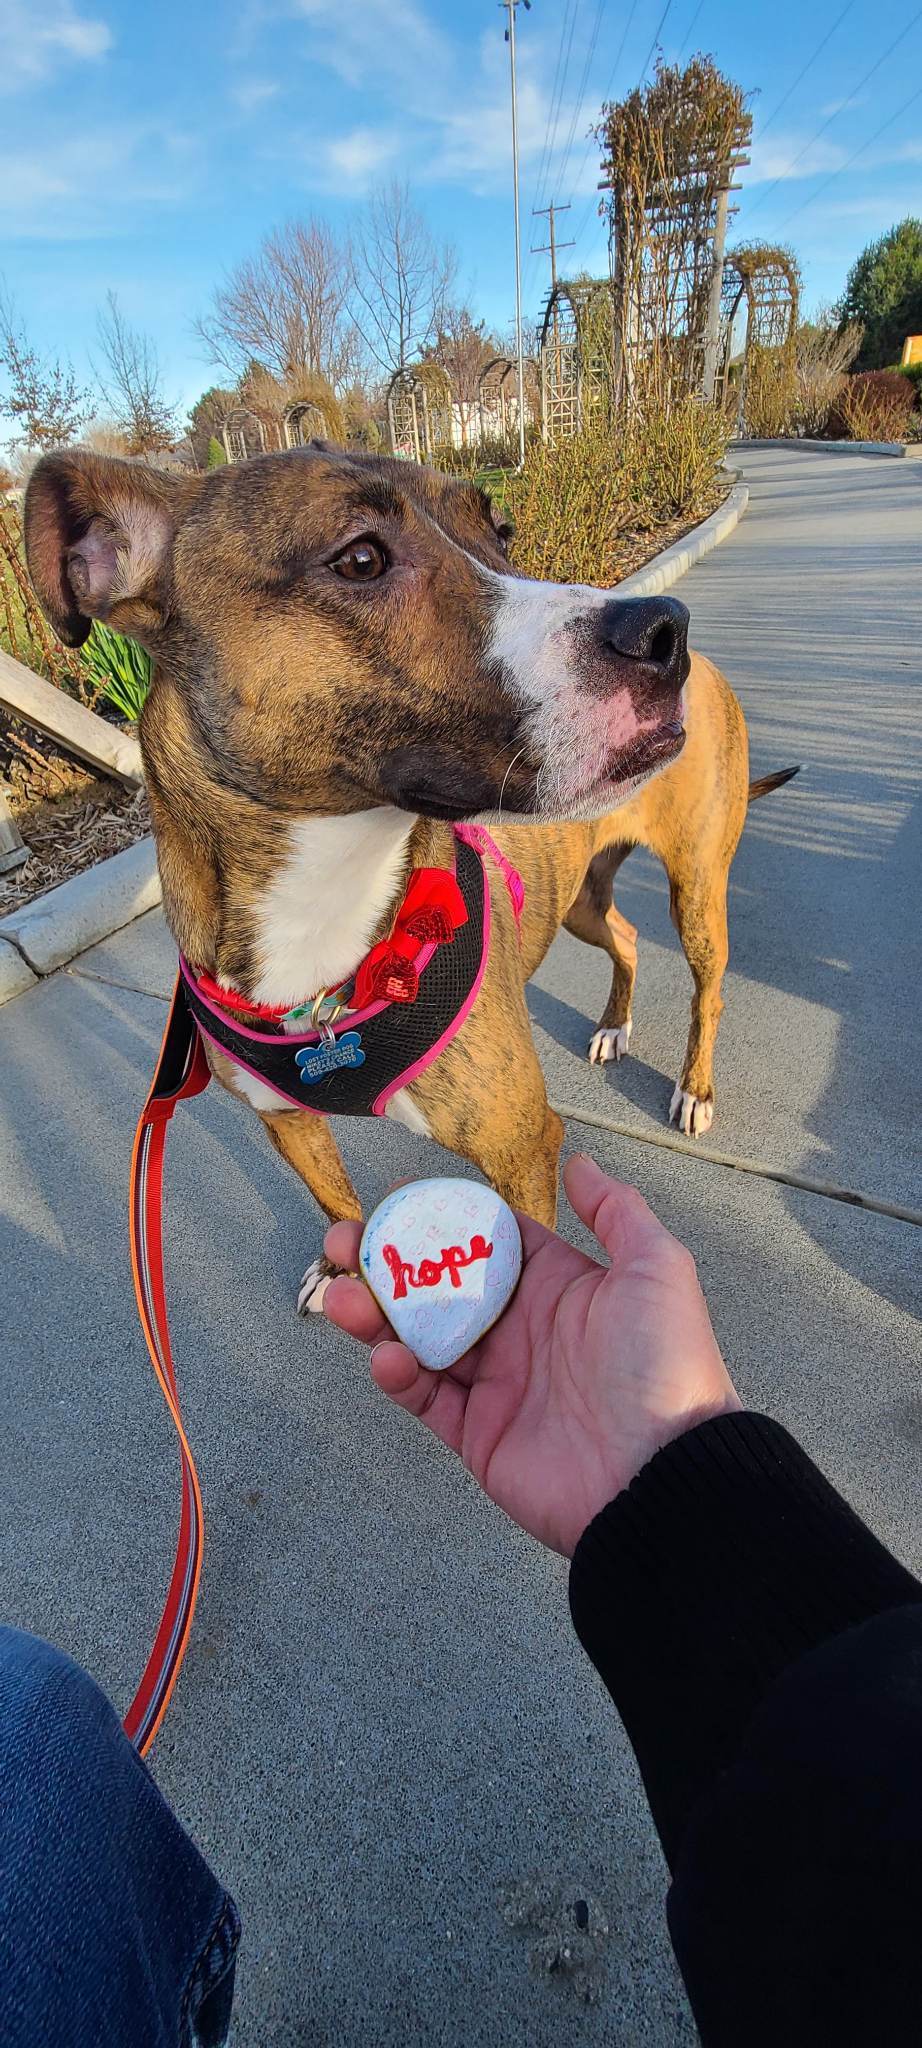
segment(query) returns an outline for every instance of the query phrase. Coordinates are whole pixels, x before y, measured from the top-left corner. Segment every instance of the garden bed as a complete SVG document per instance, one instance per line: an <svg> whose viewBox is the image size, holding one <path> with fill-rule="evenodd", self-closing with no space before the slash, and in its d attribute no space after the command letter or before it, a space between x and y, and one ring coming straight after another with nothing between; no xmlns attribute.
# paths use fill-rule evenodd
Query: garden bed
<svg viewBox="0 0 922 2048"><path fill-rule="evenodd" d="M99 777L56 750L51 743L19 726L17 721L0 719L0 776L15 823L30 852L28 860L12 872L0 875L0 916L7 914L149 833L150 819L145 790L129 790L106 777Z"/></svg>
<svg viewBox="0 0 922 2048"><path fill-rule="evenodd" d="M703 494L693 517L685 514L653 530L629 530L618 536L616 547L616 574L619 581L634 575L657 556L683 539L724 504L733 486L733 479L724 474L716 481L712 490Z"/></svg>

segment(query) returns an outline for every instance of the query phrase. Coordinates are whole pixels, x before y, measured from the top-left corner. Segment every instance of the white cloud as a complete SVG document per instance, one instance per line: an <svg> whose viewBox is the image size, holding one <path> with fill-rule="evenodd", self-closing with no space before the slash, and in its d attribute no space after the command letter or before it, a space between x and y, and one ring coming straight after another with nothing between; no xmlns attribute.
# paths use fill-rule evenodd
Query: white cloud
<svg viewBox="0 0 922 2048"><path fill-rule="evenodd" d="M51 240L76 241L124 234L144 204L173 205L188 199L191 167L195 164L197 145L193 139L146 124L127 124L69 132L56 140L0 150L0 235L10 240Z"/></svg>
<svg viewBox="0 0 922 2048"><path fill-rule="evenodd" d="M805 146L806 137L795 132L768 138L763 142L754 142L751 149L751 165L743 174L746 187L768 182L798 180L837 170L846 160L849 150L841 144L822 139Z"/></svg>
<svg viewBox="0 0 922 2048"><path fill-rule="evenodd" d="M281 89L279 83L270 80L256 78L242 82L231 88L230 97L234 104L246 115L253 113L278 96Z"/></svg>
<svg viewBox="0 0 922 2048"><path fill-rule="evenodd" d="M102 58L112 46L112 32L103 20L78 14L67 0L51 0L47 6L36 0L31 5L25 0L0 0L0 91L11 93L43 80L67 62L88 62Z"/></svg>
<svg viewBox="0 0 922 2048"><path fill-rule="evenodd" d="M334 181L354 187L364 188L391 164L398 151L400 139L398 133L359 127L327 144L326 157Z"/></svg>

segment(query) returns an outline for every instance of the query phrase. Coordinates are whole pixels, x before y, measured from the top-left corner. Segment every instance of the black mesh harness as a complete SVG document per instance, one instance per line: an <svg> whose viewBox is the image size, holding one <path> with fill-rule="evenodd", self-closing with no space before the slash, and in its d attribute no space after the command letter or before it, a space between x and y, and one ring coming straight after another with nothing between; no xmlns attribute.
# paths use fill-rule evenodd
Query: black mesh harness
<svg viewBox="0 0 922 2048"><path fill-rule="evenodd" d="M490 896L483 854L492 855L503 872L517 918L522 908L522 882L482 827L455 827L456 877L468 916L449 943L423 944L415 962L420 984L411 1003L380 1001L329 1024L301 1032L252 1029L227 1015L205 994L189 964L180 956L180 990L190 1016L200 1036L295 1107L321 1115L382 1116L392 1095L412 1082L445 1048L467 1017L482 983L489 946Z"/></svg>

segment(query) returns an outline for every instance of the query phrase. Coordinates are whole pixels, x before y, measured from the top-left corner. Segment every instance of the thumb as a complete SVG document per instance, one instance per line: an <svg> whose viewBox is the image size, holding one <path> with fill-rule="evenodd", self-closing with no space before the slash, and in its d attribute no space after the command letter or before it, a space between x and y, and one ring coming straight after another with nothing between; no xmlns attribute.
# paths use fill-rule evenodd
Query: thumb
<svg viewBox="0 0 922 2048"><path fill-rule="evenodd" d="M611 1260L615 1260L627 1249L629 1241L648 1231L659 1232L662 1228L640 1193L628 1184L610 1177L587 1153L576 1153L565 1162L563 1176L567 1196L576 1215L594 1234Z"/></svg>

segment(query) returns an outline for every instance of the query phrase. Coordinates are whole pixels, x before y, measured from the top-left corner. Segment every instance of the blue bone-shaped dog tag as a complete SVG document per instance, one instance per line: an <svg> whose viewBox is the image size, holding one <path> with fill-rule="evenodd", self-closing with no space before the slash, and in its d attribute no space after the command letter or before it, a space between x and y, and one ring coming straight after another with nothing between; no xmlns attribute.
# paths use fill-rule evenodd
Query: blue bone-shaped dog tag
<svg viewBox="0 0 922 2048"><path fill-rule="evenodd" d="M296 1062L302 1082L309 1085L317 1082L333 1071L340 1068L356 1068L364 1064L366 1055L361 1046L361 1037L359 1031L347 1031L330 1043L324 1043L314 1048L303 1047L296 1054Z"/></svg>

